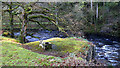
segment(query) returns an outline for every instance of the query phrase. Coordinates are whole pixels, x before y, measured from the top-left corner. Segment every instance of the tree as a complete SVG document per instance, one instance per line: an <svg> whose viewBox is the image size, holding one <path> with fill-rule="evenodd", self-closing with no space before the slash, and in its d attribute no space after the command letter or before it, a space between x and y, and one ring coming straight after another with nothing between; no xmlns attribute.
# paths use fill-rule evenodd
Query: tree
<svg viewBox="0 0 120 68"><path fill-rule="evenodd" d="M18 13L21 14L22 24L22 26L19 39L20 39L21 44L22 43L26 42L25 38L27 34L26 29L27 29L27 25L29 21L34 22L35 22L45 29L47 29L36 19L39 18L45 19L52 22L55 26L59 28L59 30L64 32L64 31L61 26L60 26L57 24L55 18L56 20L56 15L55 15L51 13L53 11L47 8L42 7L36 4L36 2L32 3L26 3L28 4L24 3L19 3L18 1L18 5L22 8L22 12ZM57 19L61 20L61 19L57 17Z"/></svg>
<svg viewBox="0 0 120 68"><path fill-rule="evenodd" d="M13 23L13 18L15 14L16 13L12 12L20 6L14 6L16 5L11 2L7 3L9 2L3 2L3 5L7 6L9 8L2 11L5 13L6 12L10 13L9 14L10 26L10 35L13 39L14 35L13 30L14 30Z"/></svg>

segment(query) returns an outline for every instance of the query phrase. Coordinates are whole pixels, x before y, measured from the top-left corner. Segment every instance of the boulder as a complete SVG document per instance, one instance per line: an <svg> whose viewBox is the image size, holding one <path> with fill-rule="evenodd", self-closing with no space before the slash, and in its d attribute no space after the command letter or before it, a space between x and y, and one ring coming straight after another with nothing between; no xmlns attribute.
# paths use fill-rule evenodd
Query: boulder
<svg viewBox="0 0 120 68"><path fill-rule="evenodd" d="M45 50L52 49L52 44L50 42L46 42L44 43L45 49Z"/></svg>
<svg viewBox="0 0 120 68"><path fill-rule="evenodd" d="M52 44L49 42L43 42L38 45L40 46L44 49L46 50L51 49L52 49ZM41 42L41 41L40 40L40 42Z"/></svg>

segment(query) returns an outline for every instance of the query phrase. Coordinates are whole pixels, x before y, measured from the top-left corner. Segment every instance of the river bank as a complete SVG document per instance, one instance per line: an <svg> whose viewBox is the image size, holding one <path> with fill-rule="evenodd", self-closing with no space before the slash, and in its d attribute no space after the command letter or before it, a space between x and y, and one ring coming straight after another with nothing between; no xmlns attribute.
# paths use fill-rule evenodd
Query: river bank
<svg viewBox="0 0 120 68"><path fill-rule="evenodd" d="M116 37L103 34L88 34L90 33L86 34L84 38L88 39L88 41L92 42L95 46L95 48L93 48L94 50L93 54L94 55L96 56L93 56L94 57L94 59L98 60L98 62L101 61L105 60L105 63L110 63L108 64L116 65L120 63L120 58L116 58L119 57L120 50L119 52L120 48L120 44L119 39L120 38ZM46 30L41 31L33 30L29 32L28 30L28 33L33 33L33 36L38 37L36 38L32 37L32 36L26 36L26 38L29 42L33 42L41 40L45 40L56 37L64 38L68 38L63 36L65 35L59 34L59 31L51 31L53 32ZM15 36L19 36L20 32L15 32L14 34ZM89 58L93 58L91 57L89 57ZM91 56L93 55L90 54ZM111 54L113 55L110 55ZM115 57L112 57L113 56Z"/></svg>
<svg viewBox="0 0 120 68"><path fill-rule="evenodd" d="M2 37L2 39L0 39L2 43L3 47L2 45L3 53L2 57L4 61L5 60L4 62L3 60L3 66L13 65L15 66L20 65L18 66L23 65L21 66L26 65L27 65L31 66L29 65L42 66L40 65L45 66L99 66L103 65L101 66L105 65L101 63L94 63L92 62L93 61L89 62L84 59L85 55L84 54L82 55L78 54L77 56L73 53L69 53L69 55L65 56L58 57L49 55L45 55L43 52L43 54L39 54L28 49L23 47L23 46L27 45L25 44L26 45L20 44L16 44L20 42L13 39L5 37ZM63 49L63 51L67 52L66 51L66 50ZM57 42L56 45L58 44ZM77 38L76 40L78 40ZM82 49L84 49L83 47ZM13 43L14 42L16 43ZM28 42L27 44L28 45ZM33 49L34 51L34 48ZM62 48L61 49L62 51ZM8 59L10 60L7 60Z"/></svg>

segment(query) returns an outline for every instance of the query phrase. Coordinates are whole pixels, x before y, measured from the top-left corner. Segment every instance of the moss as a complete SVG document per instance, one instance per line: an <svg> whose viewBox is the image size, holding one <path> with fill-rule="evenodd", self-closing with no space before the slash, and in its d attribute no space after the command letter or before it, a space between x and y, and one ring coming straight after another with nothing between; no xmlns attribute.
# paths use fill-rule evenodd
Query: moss
<svg viewBox="0 0 120 68"><path fill-rule="evenodd" d="M23 45L27 45L32 46L38 45L41 43L38 41L34 41L36 42L30 42Z"/></svg>
<svg viewBox="0 0 120 68"><path fill-rule="evenodd" d="M49 42L54 40L58 41L65 40L61 38L50 38L52 39L43 40L43 42ZM32 46L38 45L37 46L41 43L38 41L34 41L36 42L30 42L23 45L27 45Z"/></svg>
<svg viewBox="0 0 120 68"><path fill-rule="evenodd" d="M52 52L59 52L57 55L59 54L59 56L63 55L69 52L69 53L73 53L77 54L80 53L86 55L87 55L89 48L89 47L93 44L89 42L85 39L81 38L69 37L71 38L53 38L45 40L42 41L45 42L50 42L55 45L56 48L54 48L47 51ZM44 50L40 47L39 46L40 42L39 41L35 41L35 42L26 43L25 45L27 45L31 47L33 51L37 50L42 51Z"/></svg>
<svg viewBox="0 0 120 68"><path fill-rule="evenodd" d="M5 40L11 42L18 42L20 41L13 38L10 38L2 36L0 36L1 37L0 40Z"/></svg>
<svg viewBox="0 0 120 68"><path fill-rule="evenodd" d="M61 41L65 39L62 38L49 38L51 39L43 40L43 42L48 42L56 40L57 41Z"/></svg>
<svg viewBox="0 0 120 68"><path fill-rule="evenodd" d="M30 42L23 45L26 46L28 45L31 49L33 51L39 51L37 50L41 51L44 51L44 49L38 45L41 43L38 41L34 41L36 42Z"/></svg>
<svg viewBox="0 0 120 68"><path fill-rule="evenodd" d="M38 41L34 41L36 42L31 42L24 44L24 46L28 45L29 46L32 48L32 51L37 51L35 50L43 51L43 48L39 46L40 42ZM64 39L60 38L50 38L52 39L44 40L43 41L43 42L47 42L55 40L59 41Z"/></svg>
<svg viewBox="0 0 120 68"><path fill-rule="evenodd" d="M6 32L3 32L2 36L8 36L6 37L10 36L10 32L8 31L4 31Z"/></svg>
<svg viewBox="0 0 120 68"><path fill-rule="evenodd" d="M85 52L88 51L89 47L89 43L88 45L89 42L81 38L82 39L74 38L66 38L63 40L58 40L60 41L56 40L50 41L51 43L56 45L57 47L58 45L58 49L56 50L63 52L61 53L65 53L70 52L68 53L76 52L74 53L80 52L86 54Z"/></svg>

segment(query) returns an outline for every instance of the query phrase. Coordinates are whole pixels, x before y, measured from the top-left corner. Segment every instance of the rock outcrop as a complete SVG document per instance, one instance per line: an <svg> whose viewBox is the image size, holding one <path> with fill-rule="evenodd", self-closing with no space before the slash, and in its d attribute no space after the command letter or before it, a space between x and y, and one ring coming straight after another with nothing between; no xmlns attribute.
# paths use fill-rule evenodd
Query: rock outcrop
<svg viewBox="0 0 120 68"><path fill-rule="evenodd" d="M43 49L48 50L48 49L52 49L52 44L50 42L44 42L42 41L42 43L39 44L39 46L41 46ZM40 41L41 42L41 41Z"/></svg>

